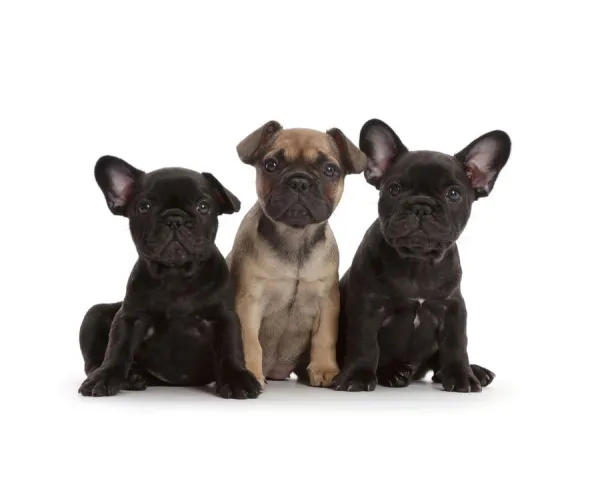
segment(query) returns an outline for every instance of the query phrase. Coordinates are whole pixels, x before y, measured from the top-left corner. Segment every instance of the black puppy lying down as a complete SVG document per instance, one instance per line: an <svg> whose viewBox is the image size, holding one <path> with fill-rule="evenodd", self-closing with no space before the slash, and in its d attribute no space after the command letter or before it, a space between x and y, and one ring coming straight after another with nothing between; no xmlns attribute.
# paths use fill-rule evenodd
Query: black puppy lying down
<svg viewBox="0 0 600 479"><path fill-rule="evenodd" d="M461 268L456 241L468 222L473 201L489 194L510 153L510 139L504 132L496 131L485 134L454 156L428 151L409 152L391 128L379 120L371 120L362 127L359 148L369 156L365 178L380 191L378 206L379 217L366 233L349 270L340 281L341 305L338 345L338 361L343 368L332 386L337 389L350 391L373 390L376 384L393 387L407 386L412 380L421 378L430 370L434 370L434 381L441 382L445 390L462 392L479 391L493 381L494 374L485 368L469 363L467 351L466 319L467 312L460 288Z"/></svg>
<svg viewBox="0 0 600 479"><path fill-rule="evenodd" d="M130 230L139 256L128 281L125 298L122 303L96 305L88 311L81 326L80 341L87 377L78 391L84 396L110 396L122 389L141 390L150 385L164 384L190 386L206 385L215 381L218 395L228 398L255 398L260 392L260 384L245 367L239 319L234 310L234 294L225 261L214 243L218 226L217 216L239 211L240 201L211 175L178 168L161 169L145 174L118 158L106 156L98 161L94 172L112 213L129 217Z"/></svg>

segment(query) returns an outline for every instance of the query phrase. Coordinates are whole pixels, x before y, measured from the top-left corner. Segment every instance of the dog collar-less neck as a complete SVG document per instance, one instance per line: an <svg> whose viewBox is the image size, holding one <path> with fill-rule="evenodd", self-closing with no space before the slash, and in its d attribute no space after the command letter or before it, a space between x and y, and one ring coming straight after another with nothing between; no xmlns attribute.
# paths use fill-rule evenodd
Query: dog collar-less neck
<svg viewBox="0 0 600 479"><path fill-rule="evenodd" d="M144 262L147 270L152 277L156 279L162 279L166 277L178 276L179 278L190 279L196 276L210 258L210 257L205 259L187 262L181 265L171 265L154 261L145 260Z"/></svg>

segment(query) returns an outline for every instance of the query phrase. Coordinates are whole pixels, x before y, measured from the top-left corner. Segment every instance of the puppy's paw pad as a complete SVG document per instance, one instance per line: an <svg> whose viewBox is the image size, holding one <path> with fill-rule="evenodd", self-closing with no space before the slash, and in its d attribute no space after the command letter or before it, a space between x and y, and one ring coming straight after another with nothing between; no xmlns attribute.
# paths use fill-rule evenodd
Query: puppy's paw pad
<svg viewBox="0 0 600 479"><path fill-rule="evenodd" d="M491 371L485 368L475 364L472 364L471 367L473 373L481 385L481 387L486 387L492 383L496 375Z"/></svg>
<svg viewBox="0 0 600 479"><path fill-rule="evenodd" d="M332 383L334 379L339 373L339 369L336 365L330 366L313 366L311 363L308 367L309 379L311 386L320 387L329 387Z"/></svg>
<svg viewBox="0 0 600 479"><path fill-rule="evenodd" d="M332 386L335 390L354 392L365 391L372 391L375 389L377 381L376 374L372 371L358 370L360 371L348 372L343 372L334 379Z"/></svg>
<svg viewBox="0 0 600 479"><path fill-rule="evenodd" d="M217 385L217 394L222 397L227 399L231 398L236 399L241 399L256 398L261 392L262 388L260 383L252 373L246 369L229 371L228 371Z"/></svg>

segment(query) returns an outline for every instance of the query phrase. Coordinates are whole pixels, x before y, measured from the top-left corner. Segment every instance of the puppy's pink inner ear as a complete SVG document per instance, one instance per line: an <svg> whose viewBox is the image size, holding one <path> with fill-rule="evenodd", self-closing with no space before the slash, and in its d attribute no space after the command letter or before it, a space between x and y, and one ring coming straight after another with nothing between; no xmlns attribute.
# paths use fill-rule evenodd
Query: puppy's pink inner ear
<svg viewBox="0 0 600 479"><path fill-rule="evenodd" d="M371 133L370 140L373 145L372 159L376 163L379 170L383 173L387 168L392 158L396 157L396 153L394 146L394 139L386 130L376 130Z"/></svg>
<svg viewBox="0 0 600 479"><path fill-rule="evenodd" d="M494 141L484 140L473 149L468 156L465 165L466 173L472 184L473 188L488 191L490 185L496 173L493 169L493 160L497 152L497 146Z"/></svg>
<svg viewBox="0 0 600 479"><path fill-rule="evenodd" d="M475 165L471 164L472 165L467 165L466 170L467 177L469 178L474 189L486 189L489 182L489 176L481 170Z"/></svg>
<svg viewBox="0 0 600 479"><path fill-rule="evenodd" d="M127 174L121 171L113 171L110 173L111 189L110 197L115 206L123 206L128 203L132 190L133 178Z"/></svg>

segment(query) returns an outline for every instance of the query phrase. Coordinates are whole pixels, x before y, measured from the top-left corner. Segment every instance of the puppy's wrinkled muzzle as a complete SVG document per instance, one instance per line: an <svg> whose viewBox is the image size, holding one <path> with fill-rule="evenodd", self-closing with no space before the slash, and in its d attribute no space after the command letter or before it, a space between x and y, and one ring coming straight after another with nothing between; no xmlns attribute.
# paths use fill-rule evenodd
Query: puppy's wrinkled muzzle
<svg viewBox="0 0 600 479"><path fill-rule="evenodd" d="M302 173L296 173L283 179L265 203L265 212L274 220L295 228L302 228L308 225L322 222L327 220L331 214L332 210L323 196L318 186L310 176Z"/></svg>
<svg viewBox="0 0 600 479"><path fill-rule="evenodd" d="M176 265L187 263L189 255L189 252L185 246L179 241L174 240L169 242L166 246L162 251L159 258L163 262L167 264Z"/></svg>

